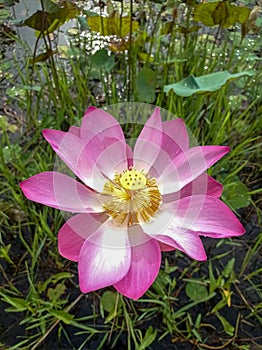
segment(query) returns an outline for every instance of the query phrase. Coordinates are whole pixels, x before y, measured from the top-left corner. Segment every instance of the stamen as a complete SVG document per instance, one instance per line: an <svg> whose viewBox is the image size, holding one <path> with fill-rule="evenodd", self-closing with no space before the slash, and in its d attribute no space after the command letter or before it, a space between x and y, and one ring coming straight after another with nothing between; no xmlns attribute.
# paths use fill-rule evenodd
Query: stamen
<svg viewBox="0 0 262 350"><path fill-rule="evenodd" d="M142 222L146 222L150 221L152 217L156 215L161 203L161 196L155 179L151 179L145 175L143 171L138 171L134 169L124 171L120 174L115 174L113 181L109 181L105 183L103 193L112 196L109 200L104 203L103 208L111 217L115 224L123 225L121 224L133 225Z"/></svg>

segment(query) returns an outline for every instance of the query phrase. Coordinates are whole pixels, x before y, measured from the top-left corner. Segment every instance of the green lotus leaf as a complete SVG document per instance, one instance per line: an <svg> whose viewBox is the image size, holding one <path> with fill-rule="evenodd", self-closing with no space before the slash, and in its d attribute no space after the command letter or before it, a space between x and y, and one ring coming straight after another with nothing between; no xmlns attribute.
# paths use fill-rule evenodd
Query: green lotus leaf
<svg viewBox="0 0 262 350"><path fill-rule="evenodd" d="M218 72L205 75L197 77L191 75L180 81L179 82L167 85L164 86L164 92L167 93L172 89L177 95L185 97L191 96L195 93L201 93L212 92L217 90L227 83L228 80L235 79L246 75L250 76L254 75L255 71L245 71L238 73L232 74L227 71L221 71L223 72Z"/></svg>

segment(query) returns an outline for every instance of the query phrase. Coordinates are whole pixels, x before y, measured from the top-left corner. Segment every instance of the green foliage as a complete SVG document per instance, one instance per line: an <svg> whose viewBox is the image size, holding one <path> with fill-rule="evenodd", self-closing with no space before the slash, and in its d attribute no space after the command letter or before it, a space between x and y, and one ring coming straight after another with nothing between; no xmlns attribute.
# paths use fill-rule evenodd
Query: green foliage
<svg viewBox="0 0 262 350"><path fill-rule="evenodd" d="M190 96L195 93L201 93L212 92L217 90L223 86L229 80L235 79L247 75L252 76L256 73L253 71L246 71L238 73L232 74L227 71L221 71L223 72L218 72L205 75L197 77L191 76L187 77L181 81L177 83L166 85L164 87L164 92L167 93L172 89L178 96L186 97Z"/></svg>
<svg viewBox="0 0 262 350"><path fill-rule="evenodd" d="M195 5L193 15L195 21L200 22L207 26L213 26L218 25L222 27L229 27L233 25L238 22L243 24L248 20L249 16L251 10L247 7L242 6L238 6L229 3L225 1L219 1L215 2L202 3Z"/></svg>
<svg viewBox="0 0 262 350"><path fill-rule="evenodd" d="M97 51L96 52L96 53L90 57L90 62L91 68L90 73L92 77L97 78L101 77L101 72L110 72L113 68L115 64L115 59L113 55L109 55L108 51L106 49L102 49Z"/></svg>
<svg viewBox="0 0 262 350"><path fill-rule="evenodd" d="M192 281L187 282L185 290L188 297L193 301L201 301L206 298L208 297L208 292L205 286L200 283L197 281L192 280Z"/></svg>
<svg viewBox="0 0 262 350"><path fill-rule="evenodd" d="M249 35L250 30L255 33L261 22L260 12L227 2L213 2L197 4L193 1L152 1L134 2L108 1L105 8L98 13L79 8L70 2L58 2L43 1L43 9L20 21L20 25L26 25L41 32L42 41L36 38L35 47L28 48L17 36L17 41L25 51L23 55L16 54L11 60L1 55L0 71L1 81L0 154L0 225L0 265L1 281L0 294L6 319L12 313L20 323L22 338L13 339L13 343L6 346L11 349L49 348L49 335L71 348L85 349L94 341L97 349L118 348L121 339L126 339L125 348L141 350L160 345L205 349L211 347L245 348L256 345L257 337L247 338L248 331L257 329L262 321L261 288L259 280L261 269L257 264L261 257L262 234L258 230L261 220L259 177L261 114L261 59L259 55L261 40L258 34ZM139 301L131 301L118 294L113 287L85 295L80 293L75 262L71 264L60 256L57 249L57 233L64 221L59 211L29 202L22 194L18 185L20 181L39 172L53 169L54 154L44 141L41 133L43 128L68 130L69 125L78 124L88 104L100 107L126 101L143 101L155 104L182 118L201 144L230 145L231 151L228 156L210 169L209 173L224 185L223 200L234 210L246 208L236 213L247 227L252 226L252 232L238 238L204 242L208 251L209 262L196 262L177 251L165 253L159 275L148 292ZM68 46L62 48L57 41L62 24L71 18L77 19L77 27L67 35ZM139 133L137 126L129 127L129 119L125 130L131 138ZM3 339L8 339L9 327L2 327ZM203 22L203 29L193 21ZM13 6L14 2L5 2L5 6ZM140 117L132 115L133 121Z"/></svg>
<svg viewBox="0 0 262 350"><path fill-rule="evenodd" d="M31 28L36 30L38 35L43 33L44 35L52 33L67 21L75 17L79 14L79 10L77 6L73 3L69 1L63 1L62 4L64 6L59 6L51 0L43 0L43 9L37 11L33 14L26 18L16 21L16 26L27 26Z"/></svg>
<svg viewBox="0 0 262 350"><path fill-rule="evenodd" d="M155 99L156 95L155 90L156 90L157 80L157 73L152 70L152 69L144 67L145 68L141 69L137 76L136 83L137 85L138 101L142 102L153 103Z"/></svg>
<svg viewBox="0 0 262 350"><path fill-rule="evenodd" d="M229 182L231 183L225 185L223 193L223 197L229 206L233 208L234 209L244 208L248 206L251 202L251 196L247 187L245 184L239 181L235 181L237 182Z"/></svg>
<svg viewBox="0 0 262 350"><path fill-rule="evenodd" d="M116 35L120 37L124 37L128 35L130 32L130 28L132 25L132 33L138 30L140 24L136 21L131 21L131 18L122 16L123 17L110 17L110 18L98 16L90 16L92 17L88 17L87 22L92 31L97 32L105 36L114 35Z"/></svg>

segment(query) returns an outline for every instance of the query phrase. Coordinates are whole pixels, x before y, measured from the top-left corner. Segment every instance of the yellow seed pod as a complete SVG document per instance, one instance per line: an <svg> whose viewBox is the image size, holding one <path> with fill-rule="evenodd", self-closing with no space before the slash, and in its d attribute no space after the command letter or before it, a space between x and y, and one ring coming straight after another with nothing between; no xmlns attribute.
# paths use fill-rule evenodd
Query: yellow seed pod
<svg viewBox="0 0 262 350"><path fill-rule="evenodd" d="M138 190L142 189L146 186L147 180L147 178L140 172L133 169L127 171L121 176L120 181L122 187L128 190Z"/></svg>

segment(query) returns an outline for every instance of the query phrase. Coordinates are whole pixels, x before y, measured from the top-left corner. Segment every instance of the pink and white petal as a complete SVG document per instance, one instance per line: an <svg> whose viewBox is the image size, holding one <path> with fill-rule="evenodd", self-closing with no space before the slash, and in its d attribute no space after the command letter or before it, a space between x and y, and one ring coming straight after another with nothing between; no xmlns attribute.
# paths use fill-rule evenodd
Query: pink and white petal
<svg viewBox="0 0 262 350"><path fill-rule="evenodd" d="M78 267L80 288L83 293L87 293L108 286L112 285L120 281L127 273L130 267L131 259L131 250L127 241L127 228L124 227L120 228L114 227L104 224L87 240L84 243L81 249L79 258Z"/></svg>
<svg viewBox="0 0 262 350"><path fill-rule="evenodd" d="M225 146L197 146L184 151L179 153L177 157L170 164L164 171L160 176L158 180L163 185L162 194L167 194L179 191L185 186L203 173L211 166L229 152L229 147Z"/></svg>
<svg viewBox="0 0 262 350"><path fill-rule="evenodd" d="M181 198L182 198L194 195L206 195L218 198L221 196L223 189L223 185L218 182L206 173L203 173L191 182L181 189Z"/></svg>
<svg viewBox="0 0 262 350"><path fill-rule="evenodd" d="M151 177L158 178L161 176L173 161L174 159L182 150L174 140L164 133L162 133L162 142L161 147L159 150L158 147L160 147L154 144L150 144L151 150L151 151L154 150L158 153L157 157L148 172Z"/></svg>
<svg viewBox="0 0 262 350"><path fill-rule="evenodd" d="M223 185L218 182L213 178L205 173L203 173L198 177L181 189L180 191L162 196L163 203L167 203L179 200L179 199L190 196L199 194L211 196L217 198L218 198L222 195L223 189Z"/></svg>
<svg viewBox="0 0 262 350"><path fill-rule="evenodd" d="M179 221L183 222L183 227L188 227L202 235L217 238L226 238L241 235L245 233L245 229L230 209L221 201L219 199L208 196L200 195L184 198L179 201L179 205L176 209L175 215Z"/></svg>
<svg viewBox="0 0 262 350"><path fill-rule="evenodd" d="M159 272L161 261L161 251L158 242L145 236L141 228L138 226L132 231L137 231L129 233L134 237L130 239L131 243L131 263L130 268L128 272L123 279L118 282L114 284L114 286L118 292L122 294L131 299L136 300L142 296L150 287L156 278ZM138 241L136 245L136 240ZM139 242L143 242L142 244Z"/></svg>
<svg viewBox="0 0 262 350"><path fill-rule="evenodd" d="M189 230L180 229L176 227L170 227L166 234L162 235L156 235L155 239L169 246L173 246L173 248L177 249L183 252L193 259L200 261L206 260L207 258L204 247L200 238L197 233Z"/></svg>
<svg viewBox="0 0 262 350"><path fill-rule="evenodd" d="M60 254L64 257L70 260L74 261L78 261L81 248L85 241L89 237L104 223L107 218L106 214L79 214L69 219L62 227L59 231L58 236L58 249Z"/></svg>
<svg viewBox="0 0 262 350"><path fill-rule="evenodd" d="M63 174L56 172L44 172L33 176L19 184L25 196L29 199L36 202L55 208L66 211L83 213L86 212L103 212L102 204L105 196L97 194L72 178Z"/></svg>
<svg viewBox="0 0 262 350"><path fill-rule="evenodd" d="M178 118L176 119L175 119L163 122L163 132L174 140L177 144L182 150L185 150L189 148L189 141L187 129L183 119L179 118Z"/></svg>
<svg viewBox="0 0 262 350"><path fill-rule="evenodd" d="M68 132L64 132L57 130L46 130L42 131L44 136L49 143L53 149L57 154L76 175L88 186L100 192L104 188L105 178L99 171L95 164L95 160L93 159L92 154L88 151L84 142L78 137L74 133Z"/></svg>
<svg viewBox="0 0 262 350"><path fill-rule="evenodd" d="M151 116L145 124L135 144L134 151L134 167L137 169L143 169L147 172L150 168L156 159L158 155L161 148L162 138L162 124L160 110L157 106Z"/></svg>
<svg viewBox="0 0 262 350"><path fill-rule="evenodd" d="M111 115L104 110L93 107L89 107L85 113L82 121L81 128L81 137L85 142L89 141L91 137L98 134L102 137L112 137L124 141L125 139L122 129L118 121Z"/></svg>
<svg viewBox="0 0 262 350"><path fill-rule="evenodd" d="M119 172L119 173L128 168L127 151L127 146L126 142L110 137L101 138L100 135L97 135L92 138L87 145L86 148L91 155L95 161L96 166L102 174L103 174L107 177L113 179L115 172Z"/></svg>
<svg viewBox="0 0 262 350"><path fill-rule="evenodd" d="M181 225L183 222L183 218L177 217L175 205L173 204L166 204L162 205L162 209L154 219L152 222L141 224L143 231L151 237L167 245L180 250L188 255L192 258L201 261L206 259L205 251L197 232L190 229Z"/></svg>

